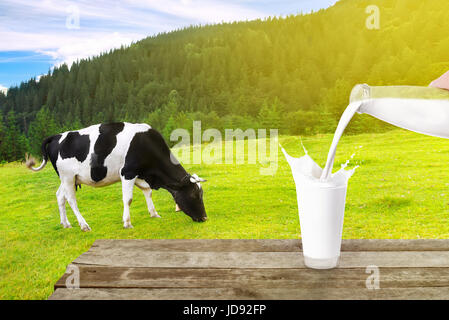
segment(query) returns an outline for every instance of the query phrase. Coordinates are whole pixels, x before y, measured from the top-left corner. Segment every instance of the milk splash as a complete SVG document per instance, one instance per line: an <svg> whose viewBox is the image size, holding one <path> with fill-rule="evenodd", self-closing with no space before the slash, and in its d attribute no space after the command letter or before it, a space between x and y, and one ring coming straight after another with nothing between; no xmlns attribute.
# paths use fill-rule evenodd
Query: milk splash
<svg viewBox="0 0 449 320"><path fill-rule="evenodd" d="M346 161L336 173L332 174L325 180L321 179L323 174L323 170L309 155L301 140L301 142L305 155L299 158L296 158L289 155L281 145L281 149L292 171L293 176L297 189L306 187L312 185L316 185L322 187L327 187L332 188L345 186L352 175L359 166L355 166L354 168L348 170L346 169L350 162L357 153L353 153L350 158Z"/></svg>
<svg viewBox="0 0 449 320"><path fill-rule="evenodd" d="M361 102L351 102L345 110L340 119L336 130L333 139L328 155L325 167L323 169L309 156L307 151L301 141L305 154L303 157L297 158L292 157L281 147L283 153L291 168L292 172L297 188L303 188L311 184L318 184L322 187L327 187L332 188L346 186L349 179L354 173L358 166L352 169L348 170L345 169L349 163L349 159L336 173L332 173L332 172L336 151L339 141L345 129L355 114L361 106ZM352 160L354 154L351 157Z"/></svg>

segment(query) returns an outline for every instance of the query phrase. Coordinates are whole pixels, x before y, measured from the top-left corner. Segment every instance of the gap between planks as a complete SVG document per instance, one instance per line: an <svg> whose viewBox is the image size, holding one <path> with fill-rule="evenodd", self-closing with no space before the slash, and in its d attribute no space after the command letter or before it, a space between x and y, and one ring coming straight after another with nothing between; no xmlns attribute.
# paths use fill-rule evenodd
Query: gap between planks
<svg viewBox="0 0 449 320"><path fill-rule="evenodd" d="M208 251L217 252L297 252L302 250L302 244L300 239L168 239L132 239L120 240L100 239L95 241L90 250L109 248L143 249L153 251L161 251L202 252ZM342 239L341 251L449 251L449 239L413 239L409 240L397 239Z"/></svg>

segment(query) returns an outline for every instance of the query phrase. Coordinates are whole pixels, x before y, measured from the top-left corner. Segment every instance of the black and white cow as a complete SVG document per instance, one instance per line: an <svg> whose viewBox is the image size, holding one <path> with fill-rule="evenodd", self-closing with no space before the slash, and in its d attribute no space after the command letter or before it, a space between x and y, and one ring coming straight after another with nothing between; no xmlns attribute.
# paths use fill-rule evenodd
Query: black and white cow
<svg viewBox="0 0 449 320"><path fill-rule="evenodd" d="M207 219L203 201L203 192L200 182L205 181L196 175L190 175L176 160L160 133L145 124L115 123L94 125L77 131L71 131L49 137L43 141L42 148L43 161L39 167L34 168L35 162L32 158L27 160L27 167L34 171L39 171L44 168L49 158L62 183L56 193L60 214L61 223L65 229L71 227L66 214L65 205L67 200L72 209L82 230L89 231L90 227L82 216L77 206L75 194L77 186L84 184L96 187L106 186L121 181L122 187L124 209L123 214L124 228L132 228L129 209L132 201L134 184L143 191L151 217L160 217L156 211L152 199L152 189L164 188L172 194L177 206L195 221L200 222Z"/></svg>

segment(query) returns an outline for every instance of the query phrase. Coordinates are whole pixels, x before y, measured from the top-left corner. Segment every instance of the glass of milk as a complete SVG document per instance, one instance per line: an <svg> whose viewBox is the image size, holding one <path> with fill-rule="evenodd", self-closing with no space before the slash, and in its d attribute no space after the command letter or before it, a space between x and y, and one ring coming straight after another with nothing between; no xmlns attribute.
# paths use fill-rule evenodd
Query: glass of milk
<svg viewBox="0 0 449 320"><path fill-rule="evenodd" d="M344 217L347 183L339 186L328 186L318 183L314 183L297 186L297 194L301 232L304 262L307 267L318 269L327 269L336 267L339 261Z"/></svg>
<svg viewBox="0 0 449 320"><path fill-rule="evenodd" d="M306 266L311 268L320 269L327 269L336 267L339 261L345 206L346 193L349 179L357 168L346 170L344 166L334 174L330 174L326 180L320 179L323 171L312 159L308 154L300 158L296 158L289 156L283 148L282 150L291 168L296 187L304 260Z"/></svg>

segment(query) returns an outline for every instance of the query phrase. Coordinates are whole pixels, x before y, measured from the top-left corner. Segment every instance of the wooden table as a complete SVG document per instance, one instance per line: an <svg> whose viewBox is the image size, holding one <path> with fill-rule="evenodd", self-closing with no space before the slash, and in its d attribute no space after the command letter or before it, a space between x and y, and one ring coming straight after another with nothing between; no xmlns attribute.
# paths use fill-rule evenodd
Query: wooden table
<svg viewBox="0 0 449 320"><path fill-rule="evenodd" d="M449 240L343 240L339 267L331 270L312 270L304 266L300 240L203 240L97 240L89 250L74 260L70 268L79 271L79 289L68 289L66 285L67 273L55 285L55 291L49 299L201 299L396 299L449 299ZM379 275L378 290L374 280L376 269ZM71 272L71 278L76 274Z"/></svg>

